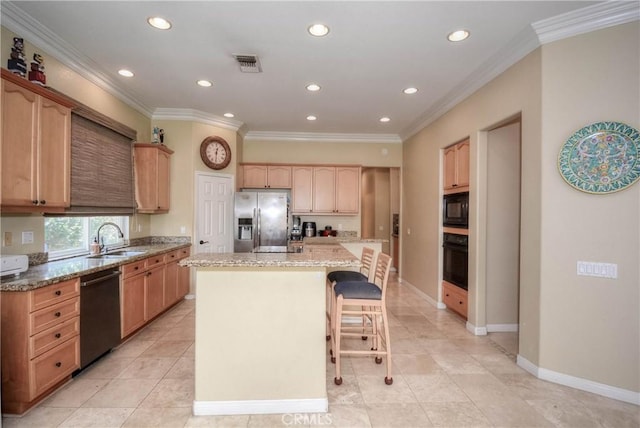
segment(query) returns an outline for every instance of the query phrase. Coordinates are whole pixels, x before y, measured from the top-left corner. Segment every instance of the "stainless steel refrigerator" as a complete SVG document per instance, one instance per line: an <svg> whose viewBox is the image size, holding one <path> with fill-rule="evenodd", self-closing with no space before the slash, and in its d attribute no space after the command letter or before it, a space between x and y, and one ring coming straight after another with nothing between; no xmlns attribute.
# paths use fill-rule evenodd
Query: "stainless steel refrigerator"
<svg viewBox="0 0 640 428"><path fill-rule="evenodd" d="M289 215L288 211L289 197L288 193L254 192L237 192L235 196L234 219L234 252L250 252L267 247L287 247L288 233Z"/></svg>

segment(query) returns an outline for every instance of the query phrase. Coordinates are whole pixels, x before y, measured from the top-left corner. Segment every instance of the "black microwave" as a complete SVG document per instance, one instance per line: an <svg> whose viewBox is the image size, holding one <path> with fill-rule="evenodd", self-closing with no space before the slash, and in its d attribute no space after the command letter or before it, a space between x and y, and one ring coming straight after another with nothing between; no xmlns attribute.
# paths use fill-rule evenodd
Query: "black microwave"
<svg viewBox="0 0 640 428"><path fill-rule="evenodd" d="M468 228L469 204L469 192L463 192L461 193L457 193L444 195L443 202L443 226L449 227Z"/></svg>

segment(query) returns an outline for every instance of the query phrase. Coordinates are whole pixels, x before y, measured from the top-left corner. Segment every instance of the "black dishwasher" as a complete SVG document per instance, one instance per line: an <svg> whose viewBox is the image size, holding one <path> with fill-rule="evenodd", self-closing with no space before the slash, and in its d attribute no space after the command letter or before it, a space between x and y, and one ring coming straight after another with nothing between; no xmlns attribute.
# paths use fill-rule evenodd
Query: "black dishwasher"
<svg viewBox="0 0 640 428"><path fill-rule="evenodd" d="M80 303L80 370L84 368L119 344L121 339L120 314L119 281L120 272L116 268L81 276Z"/></svg>

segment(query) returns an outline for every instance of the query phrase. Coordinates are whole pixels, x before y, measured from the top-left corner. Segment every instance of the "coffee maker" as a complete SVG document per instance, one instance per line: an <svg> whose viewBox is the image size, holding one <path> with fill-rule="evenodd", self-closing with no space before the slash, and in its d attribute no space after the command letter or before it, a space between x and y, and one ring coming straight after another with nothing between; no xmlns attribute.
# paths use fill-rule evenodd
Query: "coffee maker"
<svg viewBox="0 0 640 428"><path fill-rule="evenodd" d="M291 239L293 241L298 241L302 240L303 236L302 229L302 225L300 216L295 216L295 214L292 218Z"/></svg>

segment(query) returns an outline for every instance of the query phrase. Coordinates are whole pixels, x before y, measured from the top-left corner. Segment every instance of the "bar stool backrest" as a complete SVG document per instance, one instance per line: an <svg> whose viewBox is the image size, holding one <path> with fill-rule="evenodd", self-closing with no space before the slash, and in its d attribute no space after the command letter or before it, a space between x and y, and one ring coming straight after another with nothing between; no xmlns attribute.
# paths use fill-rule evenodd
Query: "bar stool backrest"
<svg viewBox="0 0 640 428"><path fill-rule="evenodd" d="M379 253L378 255L372 282L379 286L382 291L382 300L384 300L387 286L388 279L390 271L392 259L389 255L383 253Z"/></svg>
<svg viewBox="0 0 640 428"><path fill-rule="evenodd" d="M367 247L363 247L361 259L362 266L361 267L360 272L364 275L371 280L372 275L372 269L375 252L372 248Z"/></svg>

